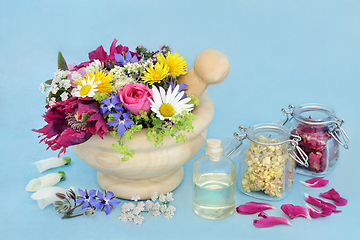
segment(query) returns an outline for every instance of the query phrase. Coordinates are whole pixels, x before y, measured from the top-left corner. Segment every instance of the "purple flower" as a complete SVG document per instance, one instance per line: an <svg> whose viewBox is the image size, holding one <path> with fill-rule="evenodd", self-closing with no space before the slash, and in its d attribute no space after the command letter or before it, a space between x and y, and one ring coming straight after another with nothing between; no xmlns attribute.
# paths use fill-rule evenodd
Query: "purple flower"
<svg viewBox="0 0 360 240"><path fill-rule="evenodd" d="M101 207L101 205L99 201L95 199L96 195L96 190L93 189L88 192L90 193L88 193L86 188L85 191L78 189L80 195L76 201L76 203L82 204L82 209L84 209L90 206L91 207Z"/></svg>
<svg viewBox="0 0 360 240"><path fill-rule="evenodd" d="M100 106L100 110L101 114L108 112L108 114L112 114L116 112L123 112L123 108L119 105L121 103L118 95L110 94L112 95L108 98L106 98L101 102L104 103Z"/></svg>
<svg viewBox="0 0 360 240"><path fill-rule="evenodd" d="M179 86L179 92L183 90L182 89L186 88L188 85L183 83L178 84ZM173 83L173 82L170 81L169 84L172 88L173 89L175 89L175 87ZM180 100L185 99L183 98L187 98L187 95L186 92Z"/></svg>
<svg viewBox="0 0 360 240"><path fill-rule="evenodd" d="M110 126L118 126L118 130L117 131L122 138L127 128L131 128L132 125L134 125L134 123L129 117L129 113L125 112L121 112L119 113L113 113L112 116L117 120L115 121L111 121L107 123Z"/></svg>
<svg viewBox="0 0 360 240"><path fill-rule="evenodd" d="M106 195L102 194L99 190L97 195L100 200L101 200L100 205L102 206L101 211L103 211L104 210L107 216L109 214L111 210L113 210L115 206L117 206L120 202L115 200L116 197L113 192L105 190L105 194Z"/></svg>
<svg viewBox="0 0 360 240"><path fill-rule="evenodd" d="M129 50L128 52L125 53L125 58L123 54L115 53L114 52L116 62L121 64L119 65L122 66L122 67L126 65L130 62L131 63L135 63L139 61L136 55L132 56L132 55Z"/></svg>

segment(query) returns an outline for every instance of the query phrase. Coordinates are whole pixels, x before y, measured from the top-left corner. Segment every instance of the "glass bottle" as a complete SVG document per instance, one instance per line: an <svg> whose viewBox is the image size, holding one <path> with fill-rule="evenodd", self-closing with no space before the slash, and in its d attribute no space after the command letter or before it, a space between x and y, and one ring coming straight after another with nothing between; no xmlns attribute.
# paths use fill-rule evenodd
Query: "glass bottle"
<svg viewBox="0 0 360 240"><path fill-rule="evenodd" d="M344 121L343 119L336 117L333 109L325 105L314 103L316 104L304 104L297 107L290 105L289 108L291 110L282 109L282 111L287 117L286 123L290 126L291 134L295 134L301 137L299 145L309 157L309 167L300 166L295 170L300 174L312 176L325 176L334 168L339 158L339 145L342 145L346 150L348 147L348 138L345 132L341 127ZM293 118L287 123L290 114Z"/></svg>
<svg viewBox="0 0 360 240"><path fill-rule="evenodd" d="M193 208L195 213L203 218L212 219L221 219L229 216L235 211L235 166L232 160L223 154L223 147L220 140L216 139L208 139L204 148L205 154L196 159L193 166Z"/></svg>
<svg viewBox="0 0 360 240"><path fill-rule="evenodd" d="M307 158L303 151L297 145L298 138L290 139L290 130L279 124L266 123L257 125L247 128L239 127L241 134L235 132L235 137L240 141L240 146L245 138L249 139L240 151L240 166L237 184L241 191L245 194L256 198L268 200L278 200L282 199L287 195L291 188L295 177L295 161L305 165L307 164Z"/></svg>

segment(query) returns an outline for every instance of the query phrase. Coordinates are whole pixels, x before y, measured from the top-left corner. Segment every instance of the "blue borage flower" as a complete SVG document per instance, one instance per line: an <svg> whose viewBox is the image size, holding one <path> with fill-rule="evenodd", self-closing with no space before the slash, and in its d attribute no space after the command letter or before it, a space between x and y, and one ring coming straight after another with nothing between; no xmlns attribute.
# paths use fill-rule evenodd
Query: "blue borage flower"
<svg viewBox="0 0 360 240"><path fill-rule="evenodd" d="M67 193L58 192L54 195L60 200L54 202L55 207L54 209L58 211L59 214L63 214L63 219L68 218L72 218L84 215L86 216L90 216L94 214L98 207L108 215L112 209L120 203L119 201L115 200L116 197L113 192L105 190L105 195L99 191L92 189L90 191L78 189L79 195L78 197L72 189L70 189L65 192ZM76 209L80 207L85 211L82 213L74 215Z"/></svg>
<svg viewBox="0 0 360 240"><path fill-rule="evenodd" d="M132 56L132 55L129 50L128 52L125 53L125 56L123 56L123 54L114 53L116 62L120 64L121 68L122 67L129 63L135 63L139 61L136 55Z"/></svg>
<svg viewBox="0 0 360 240"><path fill-rule="evenodd" d="M105 194L102 194L102 193L98 191L98 197L101 201L100 203L101 207L101 211L105 211L106 215L108 215L109 214L111 210L113 210L115 206L117 206L120 202L115 200L115 196L116 197L111 191L106 191L105 189Z"/></svg>
<svg viewBox="0 0 360 240"><path fill-rule="evenodd" d="M111 114L118 112L123 112L124 110L120 105L121 102L118 95L111 94L109 98L105 98L102 102L103 103L100 107L100 110L101 114L105 114L107 111L108 115Z"/></svg>
<svg viewBox="0 0 360 240"><path fill-rule="evenodd" d="M97 208L101 206L100 202L97 200L96 199L96 190L94 189L90 190L88 194L88 192L86 188L85 191L78 189L80 195L76 201L76 203L81 204L81 208L84 209L89 207L93 207Z"/></svg>
<svg viewBox="0 0 360 240"><path fill-rule="evenodd" d="M130 118L130 114L124 111L122 113L122 111L119 113L113 113L112 115L115 120L116 121L111 121L107 123L110 126L117 126L117 131L120 136L123 137L124 134L127 129L127 128L131 128L132 125L134 125L134 123Z"/></svg>

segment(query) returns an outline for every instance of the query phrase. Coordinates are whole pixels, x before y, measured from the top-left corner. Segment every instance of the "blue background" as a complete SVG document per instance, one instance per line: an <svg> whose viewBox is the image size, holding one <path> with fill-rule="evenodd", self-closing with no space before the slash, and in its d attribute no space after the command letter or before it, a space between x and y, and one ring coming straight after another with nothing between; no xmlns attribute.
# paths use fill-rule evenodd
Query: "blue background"
<svg viewBox="0 0 360 240"><path fill-rule="evenodd" d="M0 102L2 110L0 114L0 188L1 196L0 227L1 239L116 239L226 239L339 239L358 239L359 231L360 200L359 183L359 145L360 35L360 1L355 0L249 1L242 0L232 1L167 1L163 0L145 1L136 0L128 1L2 1L0 6ZM53 73L57 68L57 54L60 49L68 63L86 61L88 53L101 44L107 52L114 37L132 49L141 44L155 50L162 44L169 44L187 60L190 69L198 52L210 47L218 49L227 55L232 68L226 80L217 86L210 86L207 91L215 106L215 116L208 130L208 138L230 138L239 125L250 126L265 122L273 122L282 116L280 109L291 104L296 106L304 103L317 102L332 106L337 116L345 119L344 127L350 138L349 150L342 149L338 166L326 178L331 181L326 187L319 189L308 189L298 181L309 179L298 175L291 192L284 200L272 203L279 209L266 211L270 216L285 216L279 208L284 203L305 206L304 191L314 196L333 187L348 200L348 205L340 208L342 212L328 217L309 220L300 217L291 220L292 226L280 225L265 229L253 227L252 222L256 215L240 215L236 213L223 220L213 221L200 218L192 211L192 165L196 157L186 164L184 180L174 192L174 205L177 209L174 218L170 220L145 214L145 221L141 226L118 220L121 209L120 205L109 215L99 212L90 218L81 217L63 221L50 206L41 211L25 187L30 179L63 169L67 174L67 179L57 185L61 187L92 188L99 189L96 179L96 172L80 160L71 149L64 155L73 158L72 164L40 174L32 163L41 159L57 156L57 152L45 151L46 146L38 143L37 133L30 132L32 128L41 128L44 124L41 116L45 111L45 97L38 88L40 83L53 77ZM237 188L236 205L255 200L242 194ZM202 149L197 156L204 153Z"/></svg>

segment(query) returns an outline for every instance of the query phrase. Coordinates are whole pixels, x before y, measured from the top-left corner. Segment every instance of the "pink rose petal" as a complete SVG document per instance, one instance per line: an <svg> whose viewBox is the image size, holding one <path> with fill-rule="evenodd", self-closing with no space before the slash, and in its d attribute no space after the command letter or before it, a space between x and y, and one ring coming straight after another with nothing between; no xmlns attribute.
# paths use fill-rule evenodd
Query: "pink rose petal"
<svg viewBox="0 0 360 240"><path fill-rule="evenodd" d="M236 209L239 214L252 214L256 213L261 212L268 209L274 209L276 208L272 205L267 203L251 202L248 202L242 205L239 205Z"/></svg>
<svg viewBox="0 0 360 240"><path fill-rule="evenodd" d="M338 206L345 206L347 203L347 199L340 197L340 194L333 188L328 191L324 193L320 193L319 196L327 199L334 200L335 205Z"/></svg>
<svg viewBox="0 0 360 240"><path fill-rule="evenodd" d="M330 180L322 179L325 177L315 177L317 178L313 178L308 180L304 182L300 181L302 183L306 186L309 187L322 187L327 185L329 181Z"/></svg>
<svg viewBox="0 0 360 240"><path fill-rule="evenodd" d="M257 216L264 217L261 219L256 219L253 221L253 225L260 228L265 228L273 226L277 224L286 224L291 225L291 224L288 219L281 217L276 217L268 216L263 212L262 212Z"/></svg>
<svg viewBox="0 0 360 240"><path fill-rule="evenodd" d="M314 219L319 217L321 216L321 212L320 212L316 209L312 207L307 204L306 205L309 210L309 213L312 219L313 217Z"/></svg>
<svg viewBox="0 0 360 240"><path fill-rule="evenodd" d="M336 206L333 204L329 203L317 198L311 196L305 193L305 200L306 202L316 206L319 207L323 207L321 208L325 207L329 208L333 210L336 210Z"/></svg>
<svg viewBox="0 0 360 240"><path fill-rule="evenodd" d="M309 210L310 216L313 218L324 217L329 216L333 213L338 213L342 211L336 210L334 210L330 208L326 207L321 208L321 210L319 211L316 209L306 204L306 205Z"/></svg>
<svg viewBox="0 0 360 240"><path fill-rule="evenodd" d="M300 216L304 217L310 220L311 220L311 218L309 214L309 212L305 207L299 206L295 206L292 204L283 204L281 207L281 209L284 213L290 217L290 219L294 219L295 217Z"/></svg>

